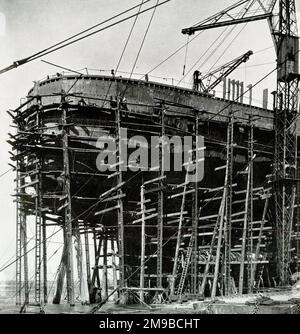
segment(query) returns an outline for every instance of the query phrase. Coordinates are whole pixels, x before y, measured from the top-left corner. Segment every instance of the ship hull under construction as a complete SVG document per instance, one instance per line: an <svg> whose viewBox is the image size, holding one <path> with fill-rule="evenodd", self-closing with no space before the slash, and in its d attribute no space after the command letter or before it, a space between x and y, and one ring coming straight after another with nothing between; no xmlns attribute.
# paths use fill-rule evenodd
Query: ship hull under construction
<svg viewBox="0 0 300 334"><path fill-rule="evenodd" d="M95 291L102 289L102 297L108 297L110 285L121 293L131 291L136 298L149 302L180 298L185 295L197 297L249 292L276 285L278 278L276 266L276 239L272 203L272 166L274 139L273 112L241 103L218 98L191 90L151 82L116 77L81 75L61 75L38 82L29 92L26 102L12 114L18 129L16 135L12 135L13 155L17 172L18 240L17 255L22 256L26 242L26 217L33 216L36 221L36 255L35 301L40 302L43 289L47 285L46 242L49 235L47 225L61 225L65 241L55 302L60 302L61 282L66 274L69 299L71 294L73 265L72 234L80 245L77 249L79 268L79 277L89 288L91 302L95 301ZM161 146L155 148L159 151L158 168L146 171L120 170L120 132L126 128L128 137L143 136L149 140L153 136L192 136L195 144L197 136L204 136L203 178L200 182L187 184L185 171L165 171L159 168L163 158ZM117 157L114 171L101 172L97 165L97 159L103 147L99 147L99 138L108 135L116 139L117 147L114 153ZM17 286L21 284L21 264L17 262ZM292 252L290 260L292 273L297 260ZM89 240L93 240L94 247L89 247ZM290 236L296 240L294 229ZM45 266L38 265L44 259Z"/></svg>

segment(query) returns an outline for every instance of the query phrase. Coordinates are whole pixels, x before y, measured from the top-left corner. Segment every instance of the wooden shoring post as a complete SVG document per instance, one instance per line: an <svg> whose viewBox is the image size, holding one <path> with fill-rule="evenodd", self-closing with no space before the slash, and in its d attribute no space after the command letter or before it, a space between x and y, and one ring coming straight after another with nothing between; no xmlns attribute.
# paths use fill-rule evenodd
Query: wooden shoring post
<svg viewBox="0 0 300 334"><path fill-rule="evenodd" d="M192 234L191 238L193 238L192 267L192 290L195 295L198 291L198 226L199 210L198 203L199 193L198 188L199 162L198 164L199 158L199 144L200 146L198 135L199 137L199 116L197 111L195 111L195 139L194 143L195 145L194 149L195 149L196 174L196 178L194 186L195 186L195 193L193 196L193 221Z"/></svg>
<svg viewBox="0 0 300 334"><path fill-rule="evenodd" d="M67 247L66 243L64 243L61 260L59 265L57 279L56 290L55 294L53 298L53 304L60 304L62 294L63 290L65 275L66 275L67 255ZM65 239L65 228L63 231L64 241Z"/></svg>
<svg viewBox="0 0 300 334"><path fill-rule="evenodd" d="M94 257L95 263L93 271L92 278L91 286L90 295L92 294L92 290L95 286L95 282L97 281L97 287L101 288L100 287L100 280L98 266L99 261L100 257L101 248L102 242L102 238L99 238L99 242L97 246L97 239L95 229L93 232L94 250Z"/></svg>
<svg viewBox="0 0 300 334"><path fill-rule="evenodd" d="M219 211L218 219L216 224L217 228L219 228L218 232L217 247L215 262L213 281L212 289L211 294L211 298L214 299L216 295L218 283L219 274L220 270L219 269L220 265L221 253L222 241L224 233L224 218L226 199L226 187L224 187L223 195ZM213 242L212 240L211 247L209 257L211 258L212 257L213 247ZM226 185L228 176L228 170L226 167L225 181L225 185ZM204 290L205 286L202 282L202 286L201 288L204 294ZM206 276L208 272L208 269L205 270ZM209 264L210 259L207 262L208 266ZM221 295L222 293L222 289L220 289L221 291Z"/></svg>
<svg viewBox="0 0 300 334"><path fill-rule="evenodd" d="M118 244L119 266L119 286L121 290L124 287L125 281L125 270L124 247L124 222L123 209L122 190L120 187L117 192L119 196L118 203L119 208L118 211ZM117 108L115 112L116 124L116 139L118 143L117 154L117 172L119 172L117 177L119 186L122 182L122 169L120 165L122 158L122 154L121 147L122 149L121 130L121 102L118 98L117 104Z"/></svg>
<svg viewBox="0 0 300 334"><path fill-rule="evenodd" d="M249 122L250 124L248 132L248 156L249 180L249 195L248 202L249 200L248 209L248 213L247 218L248 222L247 241L248 241L247 248L247 257L248 261L247 268L248 293L252 293L253 287L253 283L254 277L252 277L253 273L253 265L252 261L253 251L253 223L252 225L253 219L253 169L254 147L254 131L253 116L251 113L249 116Z"/></svg>
<svg viewBox="0 0 300 334"><path fill-rule="evenodd" d="M228 175L227 168L226 169L224 181L224 187L220 187L223 189L223 193L218 213L216 216L217 219L214 228L207 259L206 260L205 267L201 284L199 294L203 296L204 295L206 283L210 268L212 260L215 261L214 274L213 279L213 283L211 291L211 296L213 299L216 295L218 281L219 275L219 268L221 253L221 248L223 236L224 215L224 211L226 198L227 173ZM213 260L213 256L215 245L217 249L216 252L216 258ZM217 239L217 247L215 244ZM199 218L201 218L200 215L199 213ZM204 218L206 217L201 217Z"/></svg>
<svg viewBox="0 0 300 334"><path fill-rule="evenodd" d="M62 117L62 141L63 155L64 177L64 190L66 198L67 204L65 211L65 217L64 221L65 235L66 250L67 264L66 272L67 284L67 293L68 303L72 306L76 305L75 304L74 275L73 256L73 248L72 235L73 233L72 222L71 189L70 176L69 153L69 147L68 138L69 130L67 116L67 107L65 97L66 96L62 95L61 105Z"/></svg>
<svg viewBox="0 0 300 334"><path fill-rule="evenodd" d="M140 206L142 219L141 234L141 255L140 274L140 299L143 303L144 301L144 288L145 264L145 214L145 206L144 202L145 198L144 189L144 185L142 184L140 191Z"/></svg>
<svg viewBox="0 0 300 334"><path fill-rule="evenodd" d="M85 305L89 303L89 299L90 299L87 292L88 291L87 286L88 286L87 281L87 276L85 272L84 273L83 262L83 249L82 245L81 234L79 228L79 223L78 221L74 222L73 236L75 237L74 242L74 247L76 252L77 266L78 277L79 285L80 300L83 305Z"/></svg>
<svg viewBox="0 0 300 334"><path fill-rule="evenodd" d="M252 226L253 216L252 212L253 200L253 143L253 117L251 113L249 116L248 141L247 176L247 184L245 204L245 213L243 226L242 237L242 244L241 257L239 277L239 294L243 294L244 286L245 257L246 255L247 261L247 268L249 268L249 262L252 257L248 252L248 250L246 254L246 247L249 242L246 237L252 237ZM251 232L249 236L249 231Z"/></svg>
<svg viewBox="0 0 300 334"><path fill-rule="evenodd" d="M112 261L112 269L113 283L113 287L115 291L118 288L117 273L116 257L115 248L115 241L113 236L111 236L111 243ZM117 295L114 296L115 302L117 299Z"/></svg>
<svg viewBox="0 0 300 334"><path fill-rule="evenodd" d="M160 288L162 287L162 270L163 248L163 240L164 224L163 220L164 206L164 194L161 189L158 193L158 217L157 224L158 222L157 231L157 287ZM159 146L159 156L160 176L164 178L164 146L162 142ZM165 134L165 106L161 103L161 137L163 141ZM159 187L162 189L163 185L163 179L159 181Z"/></svg>
<svg viewBox="0 0 300 334"><path fill-rule="evenodd" d="M84 231L85 253L86 267L87 277L87 281L88 289L90 292L91 286L91 274L90 257L89 239L89 237L87 223L85 220L84 225Z"/></svg>
<svg viewBox="0 0 300 334"><path fill-rule="evenodd" d="M233 146L234 124L234 117L231 109L229 112L229 120L227 132L227 169L228 171L226 187L226 215L224 233L225 231L224 238L225 249L224 256L224 264L225 268L224 275L224 280L225 296L228 296L230 294L231 280L231 231L232 227L231 225L232 203L232 191L233 169Z"/></svg>
<svg viewBox="0 0 300 334"><path fill-rule="evenodd" d="M103 239L103 265L102 269L103 273L102 278L103 276L102 283L103 281L102 288L103 291L102 298L106 299L108 295L108 279L107 260L107 240L108 242L106 233Z"/></svg>

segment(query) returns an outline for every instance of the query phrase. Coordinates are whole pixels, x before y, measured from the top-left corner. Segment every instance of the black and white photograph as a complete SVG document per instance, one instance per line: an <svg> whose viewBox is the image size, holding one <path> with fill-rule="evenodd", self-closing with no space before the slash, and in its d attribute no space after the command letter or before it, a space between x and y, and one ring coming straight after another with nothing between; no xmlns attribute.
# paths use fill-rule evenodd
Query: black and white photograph
<svg viewBox="0 0 300 334"><path fill-rule="evenodd" d="M0 315L18 315L18 319L30 319L29 315L38 314L46 321L48 313L84 320L88 314L92 330L116 330L120 333L136 333L141 330L200 329L205 320L217 316L300 314L300 102L299 42L300 0L0 0Z"/></svg>

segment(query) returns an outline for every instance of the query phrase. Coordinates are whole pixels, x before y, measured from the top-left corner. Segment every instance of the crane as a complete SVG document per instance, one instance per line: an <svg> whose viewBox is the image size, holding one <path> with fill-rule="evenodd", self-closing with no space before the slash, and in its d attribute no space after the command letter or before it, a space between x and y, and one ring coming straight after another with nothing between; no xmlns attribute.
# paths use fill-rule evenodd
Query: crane
<svg viewBox="0 0 300 334"><path fill-rule="evenodd" d="M239 57L225 64L220 66L206 74L201 76L199 71L194 72L194 90L200 90L201 92L208 93L214 89L220 82L230 74L243 63L247 62L253 53L252 51L248 51Z"/></svg>
<svg viewBox="0 0 300 334"><path fill-rule="evenodd" d="M191 27L182 29L183 34L193 35L197 31L205 30L215 28L244 23L266 19L271 19L274 7L277 0L268 1L252 0L243 0L238 2L200 22L196 24ZM256 15L251 15L254 11ZM264 2L267 2L267 5L264 5Z"/></svg>
<svg viewBox="0 0 300 334"><path fill-rule="evenodd" d="M267 19L277 55L277 88L274 105L274 122L275 138L273 168L273 191L276 245L277 255L276 259L279 282L282 286L288 284L290 275L291 254L292 244L291 238L294 221L294 209L299 203L294 202L300 198L296 196L297 182L297 147L296 120L299 115L297 110L298 106L299 80L299 38L297 24L295 0L242 0L191 27L183 29L181 33L191 35L202 30Z"/></svg>

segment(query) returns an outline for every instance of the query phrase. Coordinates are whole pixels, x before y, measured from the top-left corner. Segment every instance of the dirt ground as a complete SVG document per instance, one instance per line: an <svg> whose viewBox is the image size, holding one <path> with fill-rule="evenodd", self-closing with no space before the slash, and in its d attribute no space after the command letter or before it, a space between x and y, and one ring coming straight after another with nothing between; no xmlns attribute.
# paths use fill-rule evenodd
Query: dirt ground
<svg viewBox="0 0 300 334"><path fill-rule="evenodd" d="M208 299L202 302L196 301L190 301L182 303L163 304L163 305L156 304L148 307L141 305L117 305L111 301L102 306L97 312L99 314L179 314L195 314L204 313L208 308L212 309L210 305L214 305L212 313L216 313L220 314L228 305L228 309L235 306L244 306L248 303L262 297L270 300L273 304L288 305L288 300L300 300L300 288L295 288L288 291L273 291L256 294L252 294L240 296L236 295L228 297L219 298L214 302ZM44 314L89 314L93 307L92 305L82 305L78 302L74 307L70 307L68 304L54 305L50 303L44 307ZM11 314L20 313L20 306L16 306L13 300L0 304L0 314ZM26 313L40 313L40 307L34 306L27 306L25 312ZM219 304L221 308L217 310Z"/></svg>

